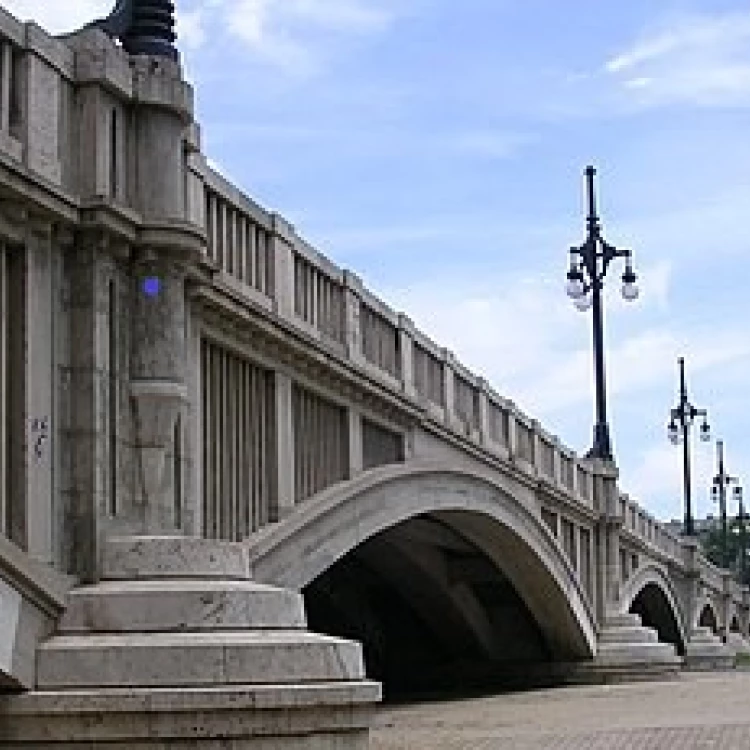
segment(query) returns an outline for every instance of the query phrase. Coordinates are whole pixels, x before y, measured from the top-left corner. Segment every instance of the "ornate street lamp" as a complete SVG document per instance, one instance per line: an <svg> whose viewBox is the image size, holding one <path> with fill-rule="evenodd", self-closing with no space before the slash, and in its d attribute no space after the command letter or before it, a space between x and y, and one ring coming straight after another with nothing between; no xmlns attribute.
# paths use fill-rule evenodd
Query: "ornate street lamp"
<svg viewBox="0 0 750 750"><path fill-rule="evenodd" d="M683 476L685 515L684 520L684 536L694 536L694 526L691 503L690 455L689 451L689 431L693 424L696 417L702 417L700 428L700 439L705 442L710 440L710 429L707 419L707 413L705 409L699 409L689 402L685 375L684 358L680 357L678 360L680 376L680 383L679 400L677 406L671 409L668 427L668 436L673 445L683 444Z"/></svg>
<svg viewBox="0 0 750 750"><path fill-rule="evenodd" d="M603 284L609 264L616 258L625 258L625 267L622 277L622 296L629 301L637 299L639 293L632 265L631 251L618 249L608 243L602 238L594 190L594 176L597 172L593 166L588 166L585 170L588 215L586 220L587 232L586 240L580 247L570 248L570 265L567 277L566 291L578 310L583 312L592 309L593 327L593 344L595 387L595 421L593 444L587 456L611 461L613 457L609 427L606 412L606 393L603 342L603 317L602 294Z"/></svg>
<svg viewBox="0 0 750 750"><path fill-rule="evenodd" d="M727 474L724 464L724 446L722 440L717 440L717 474L713 477L712 490L712 500L719 503L721 524L721 559L722 567L729 568L730 564L728 557L728 539L726 490L729 486L733 486L733 495L739 506L738 520L740 521L740 543L744 544L744 510L742 506L742 488L739 484L739 478ZM740 555L744 558L744 545ZM741 568L744 573L744 566L741 558Z"/></svg>

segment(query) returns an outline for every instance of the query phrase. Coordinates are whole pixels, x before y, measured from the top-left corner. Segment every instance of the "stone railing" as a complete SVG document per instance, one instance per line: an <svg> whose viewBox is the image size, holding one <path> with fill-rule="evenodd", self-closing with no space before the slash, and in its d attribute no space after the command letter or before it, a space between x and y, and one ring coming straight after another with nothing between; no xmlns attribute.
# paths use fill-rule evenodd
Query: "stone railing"
<svg viewBox="0 0 750 750"><path fill-rule="evenodd" d="M270 215L246 197L213 171L207 170L205 174L204 197L202 204L193 219L202 224L205 229L207 239L206 258L221 271L223 281L244 291L252 290L253 295L271 301L274 297L274 280L275 274L272 240L272 221Z"/></svg>
<svg viewBox="0 0 750 750"><path fill-rule="evenodd" d="M79 66L85 68L69 46L47 34L37 24L21 22L0 7L0 154L59 188L67 190L73 187L73 171L66 159L64 136L73 105L72 82ZM95 190L101 195L108 195L112 170L101 165L99 182Z"/></svg>
<svg viewBox="0 0 750 750"><path fill-rule="evenodd" d="M710 562L708 559L701 555L700 558L700 567L701 577L708 586L715 591L721 593L724 591L724 577L722 569Z"/></svg>
<svg viewBox="0 0 750 750"><path fill-rule="evenodd" d="M385 386L411 399L423 412L427 420L459 436L496 459L508 461L521 471L588 509L594 509L594 478L589 463L574 453L463 365L450 353L414 327L407 316L399 314L366 289L357 275L341 269L304 241L284 219L261 208L206 165L204 158L198 153L190 166L192 178L201 182L204 200L193 199L192 219L205 226L208 236L207 258L218 268L218 284L227 284L276 312L288 323L328 347ZM625 531L661 557L682 560L680 541L626 495L620 496L620 508Z"/></svg>
<svg viewBox="0 0 750 750"><path fill-rule="evenodd" d="M345 342L345 325L346 299L344 274L300 240L293 249L293 310L296 320L303 323L325 341L342 346Z"/></svg>
<svg viewBox="0 0 750 750"><path fill-rule="evenodd" d="M622 493L619 497L620 515L623 520L623 529L628 535L632 536L652 552L656 552L658 557L666 557L682 563L684 558L679 538L672 534L657 520L641 507L626 494Z"/></svg>

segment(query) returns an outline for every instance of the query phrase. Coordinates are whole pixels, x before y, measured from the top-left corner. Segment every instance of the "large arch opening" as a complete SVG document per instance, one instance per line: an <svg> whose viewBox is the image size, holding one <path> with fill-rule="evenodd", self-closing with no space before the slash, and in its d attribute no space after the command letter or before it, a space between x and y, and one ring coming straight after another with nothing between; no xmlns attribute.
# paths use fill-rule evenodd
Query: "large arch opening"
<svg viewBox="0 0 750 750"><path fill-rule="evenodd" d="M656 629L660 641L673 644L680 656L685 656L685 643L672 605L661 586L654 582L648 582L637 594L630 605L629 612L639 615L644 626Z"/></svg>
<svg viewBox="0 0 750 750"><path fill-rule="evenodd" d="M404 522L365 541L311 582L303 591L310 629L361 641L368 675L383 682L386 698L399 698L412 693L459 693L486 688L548 684L554 681L549 666L558 655L512 582L484 552L439 518L426 514Z"/></svg>
<svg viewBox="0 0 750 750"><path fill-rule="evenodd" d="M442 689L552 674L549 663L573 662L592 658L596 648L596 631L592 609L577 574L544 523L530 510L536 507L535 490L511 477L473 472L465 467L448 469L428 465L404 464L378 468L320 493L278 523L247 540L251 574L256 580L299 590L305 594L311 629L361 639L371 674L385 677L387 694L413 689Z"/></svg>
<svg viewBox="0 0 750 750"><path fill-rule="evenodd" d="M544 678L556 671L549 664L591 659L597 648L593 609L573 568L541 519L531 510L537 506L534 489L506 475L488 476L463 467L448 468L414 464L383 466L320 493L284 519L248 540L250 571L254 579L304 592L311 629L362 640L370 674L384 677L387 695L410 690L458 688Z"/></svg>

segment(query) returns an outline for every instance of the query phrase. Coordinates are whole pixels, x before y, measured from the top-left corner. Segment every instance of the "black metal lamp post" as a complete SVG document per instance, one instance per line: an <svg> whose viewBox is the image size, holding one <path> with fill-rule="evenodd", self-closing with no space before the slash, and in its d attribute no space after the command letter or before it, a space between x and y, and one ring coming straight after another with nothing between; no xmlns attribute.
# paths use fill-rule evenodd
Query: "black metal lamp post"
<svg viewBox="0 0 750 750"><path fill-rule="evenodd" d="M733 486L733 494L739 505L738 519L740 523L740 542L743 546L741 550L741 557L744 557L744 512L742 500L742 489L737 478L726 473L724 462L724 448L723 441L717 439L717 474L713 477L712 492L713 501L719 503L721 526L721 559L722 567L729 568L731 562L728 556L727 496L726 491L729 486ZM743 573L744 566L741 558L740 566Z"/></svg>
<svg viewBox="0 0 750 750"><path fill-rule="evenodd" d="M705 409L699 409L689 402L685 375L684 358L680 357L678 361L680 374L680 383L679 400L677 406L671 409L668 430L669 439L675 445L683 444L683 475L685 514L684 521L684 536L694 536L694 526L691 503L690 456L689 449L689 431L696 417L702 417L703 420L700 427L700 435L701 441L710 441L710 429L707 419L707 413Z"/></svg>
<svg viewBox="0 0 750 750"><path fill-rule="evenodd" d="M606 411L606 392L603 341L603 315L602 296L603 282L609 265L615 258L625 258L625 268L622 278L622 296L629 301L637 299L639 292L636 282L636 276L632 268L631 251L618 249L608 243L602 238L594 190L594 176L597 172L593 166L587 166L585 170L588 216L586 221L587 231L586 241L580 246L570 248L570 266L567 276L566 292L581 312L592 308L596 417L592 447L587 456L607 460L613 460L610 434Z"/></svg>

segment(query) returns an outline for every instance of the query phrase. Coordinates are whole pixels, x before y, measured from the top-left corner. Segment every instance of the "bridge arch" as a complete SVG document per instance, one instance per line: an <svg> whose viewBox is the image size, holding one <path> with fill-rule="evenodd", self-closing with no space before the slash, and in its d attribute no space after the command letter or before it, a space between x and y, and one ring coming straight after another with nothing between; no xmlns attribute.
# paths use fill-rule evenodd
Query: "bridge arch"
<svg viewBox="0 0 750 750"><path fill-rule="evenodd" d="M720 619L712 601L706 597L701 603L701 605L697 612L697 625L700 627L706 627L710 629L713 634L718 634L720 630Z"/></svg>
<svg viewBox="0 0 750 750"><path fill-rule="evenodd" d="M660 641L671 643L675 646L679 654L684 654L687 638L683 612L676 590L668 574L661 566L652 563L642 566L626 583L620 593L620 608L622 613L630 612L640 615L643 625L653 628L658 632Z"/></svg>
<svg viewBox="0 0 750 750"><path fill-rule="evenodd" d="M476 546L509 580L538 625L554 659L574 660L592 658L596 651L596 632L594 614L577 576L554 537L535 511L538 506L534 487L512 476L460 467L412 462L373 469L310 498L285 519L247 538L251 574L256 580L301 590L359 546L379 534L411 520L428 517L440 522Z"/></svg>

